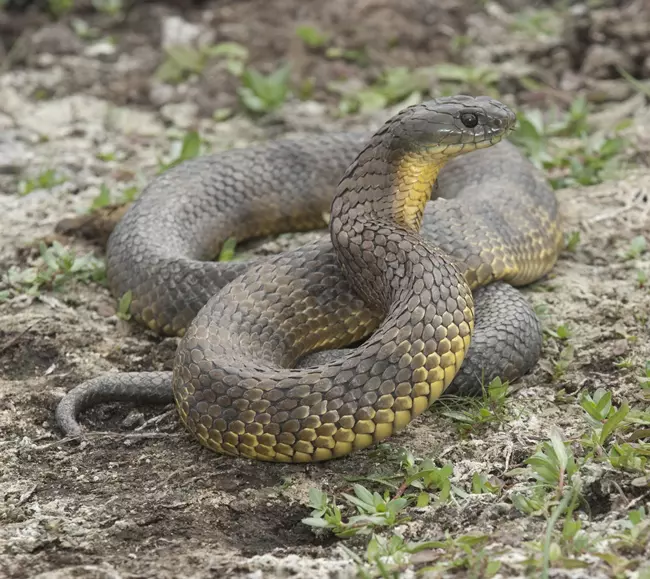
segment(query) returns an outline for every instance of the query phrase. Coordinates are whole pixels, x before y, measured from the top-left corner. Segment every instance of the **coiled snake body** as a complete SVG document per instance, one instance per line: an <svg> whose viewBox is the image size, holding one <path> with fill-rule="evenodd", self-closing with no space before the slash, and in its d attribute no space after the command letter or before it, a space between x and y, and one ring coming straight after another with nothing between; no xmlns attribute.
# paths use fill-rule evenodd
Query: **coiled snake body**
<svg viewBox="0 0 650 579"><path fill-rule="evenodd" d="M537 170L508 142L499 142L514 128L515 116L505 105L486 97L457 96L437 99L403 109L373 135L332 134L301 141L284 140L187 162L159 176L128 211L111 236L108 247L108 275L115 295L133 291L131 311L137 318L162 334L181 335L172 373L114 373L88 381L69 392L57 409L57 420L64 433L78 435L81 431L75 416L85 407L107 400L176 401L182 421L202 444L218 452L283 462L320 461L344 455L388 437L426 409L442 392L474 393L495 376L513 381L535 365L541 350L541 329L534 312L516 289L548 273L557 258L562 239L555 196ZM330 210L330 236L278 255L249 262L211 262L224 240L323 226L323 213Z"/></svg>

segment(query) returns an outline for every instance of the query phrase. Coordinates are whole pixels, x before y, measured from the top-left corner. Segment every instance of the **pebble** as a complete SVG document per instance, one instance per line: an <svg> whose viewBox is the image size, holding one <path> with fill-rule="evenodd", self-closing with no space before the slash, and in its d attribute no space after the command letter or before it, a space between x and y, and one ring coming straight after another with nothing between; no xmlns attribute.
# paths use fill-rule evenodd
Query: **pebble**
<svg viewBox="0 0 650 579"><path fill-rule="evenodd" d="M174 100L177 91L175 87L169 84L160 82L155 79L151 81L149 91L149 99L154 107L160 107Z"/></svg>
<svg viewBox="0 0 650 579"><path fill-rule="evenodd" d="M164 132L164 126L157 118L155 113L148 111L124 107L111 109L108 122L110 128L120 133L127 135L131 135L136 134L142 136L158 136Z"/></svg>
<svg viewBox="0 0 650 579"><path fill-rule="evenodd" d="M19 141L15 140L10 133L0 133L0 174L18 174L28 165L29 161L33 158L33 154Z"/></svg>
<svg viewBox="0 0 650 579"><path fill-rule="evenodd" d="M185 102L181 103L170 103L162 106L160 112L162 117L178 128L185 129L191 128L196 122L198 115L198 105L192 102Z"/></svg>
<svg viewBox="0 0 650 579"><path fill-rule="evenodd" d="M214 31L206 29L194 23L189 22L178 16L174 15L163 19L161 25L161 47L166 48L171 46L184 45L205 45L213 43L214 39Z"/></svg>
<svg viewBox="0 0 650 579"><path fill-rule="evenodd" d="M34 33L31 40L36 52L47 53L59 55L68 54L76 54L82 51L84 45L70 27L62 23L56 23L54 24L45 26Z"/></svg>
<svg viewBox="0 0 650 579"><path fill-rule="evenodd" d="M89 57L94 58L113 56L116 52L116 47L114 43L106 40L104 40L90 45L84 50L84 54Z"/></svg>

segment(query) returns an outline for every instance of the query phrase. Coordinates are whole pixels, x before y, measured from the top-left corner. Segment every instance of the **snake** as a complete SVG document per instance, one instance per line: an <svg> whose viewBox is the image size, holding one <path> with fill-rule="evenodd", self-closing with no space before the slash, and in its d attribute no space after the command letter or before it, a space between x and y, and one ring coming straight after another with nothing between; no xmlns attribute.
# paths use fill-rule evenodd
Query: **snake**
<svg viewBox="0 0 650 579"><path fill-rule="evenodd" d="M338 458L371 446L400 431L444 394L475 395L495 376L512 382L532 370L542 353L542 323L519 289L550 273L561 251L563 236L557 198L543 175L508 138L516 126L518 117L506 104L487 96L456 95L435 98L402 108L374 131L326 133L304 138L285 137L187 160L156 176L120 220L109 237L106 253L108 281L115 296L131 295L130 311L135 320L162 335L179 337L171 372L118 372L92 378L68 391L56 408L56 422L64 434L76 438L84 435L76 416L89 407L108 400L164 404L175 402L181 423L201 445L221 454L274 462L315 462ZM244 260L215 260L228 238L237 240L327 227L329 231L297 248Z"/></svg>

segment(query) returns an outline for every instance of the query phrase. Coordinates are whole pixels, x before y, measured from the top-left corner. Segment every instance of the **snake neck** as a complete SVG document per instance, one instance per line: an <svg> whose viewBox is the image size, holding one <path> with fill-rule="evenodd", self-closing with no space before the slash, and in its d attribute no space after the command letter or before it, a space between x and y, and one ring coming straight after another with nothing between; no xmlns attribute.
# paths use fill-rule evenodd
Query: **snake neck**
<svg viewBox="0 0 650 579"><path fill-rule="evenodd" d="M399 144L389 132L380 132L358 156L341 181L332 205L330 228L333 244L339 257L339 261L349 280L368 305L386 313L398 289L397 279L405 276L408 261L403 240L418 237L424 211L439 173L448 159L438 147L413 150Z"/></svg>

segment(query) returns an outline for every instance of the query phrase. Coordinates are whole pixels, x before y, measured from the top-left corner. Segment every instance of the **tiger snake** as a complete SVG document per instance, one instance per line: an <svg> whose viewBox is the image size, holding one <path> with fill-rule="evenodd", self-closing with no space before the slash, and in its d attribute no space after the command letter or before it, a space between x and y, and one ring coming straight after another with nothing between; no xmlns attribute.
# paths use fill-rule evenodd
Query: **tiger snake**
<svg viewBox="0 0 650 579"><path fill-rule="evenodd" d="M532 369L541 354L540 321L517 287L531 283L551 271L561 249L562 233L556 197L540 172L506 138L517 124L514 112L495 99L460 95L434 99L402 109L373 133L330 133L303 139L281 139L186 161L156 177L118 223L107 244L107 274L114 295L132 294L132 316L161 335L181 336L171 372L110 373L77 385L61 401L56 412L57 423L66 435L80 436L83 431L76 418L82 410L100 402L120 400L144 403L175 403L182 422L201 444L219 453L280 462L312 462L343 456L378 442L401 430L444 393L475 394L495 376L512 382ZM246 261L212 261L226 241L321 228L329 224L329 234L295 249Z"/></svg>

